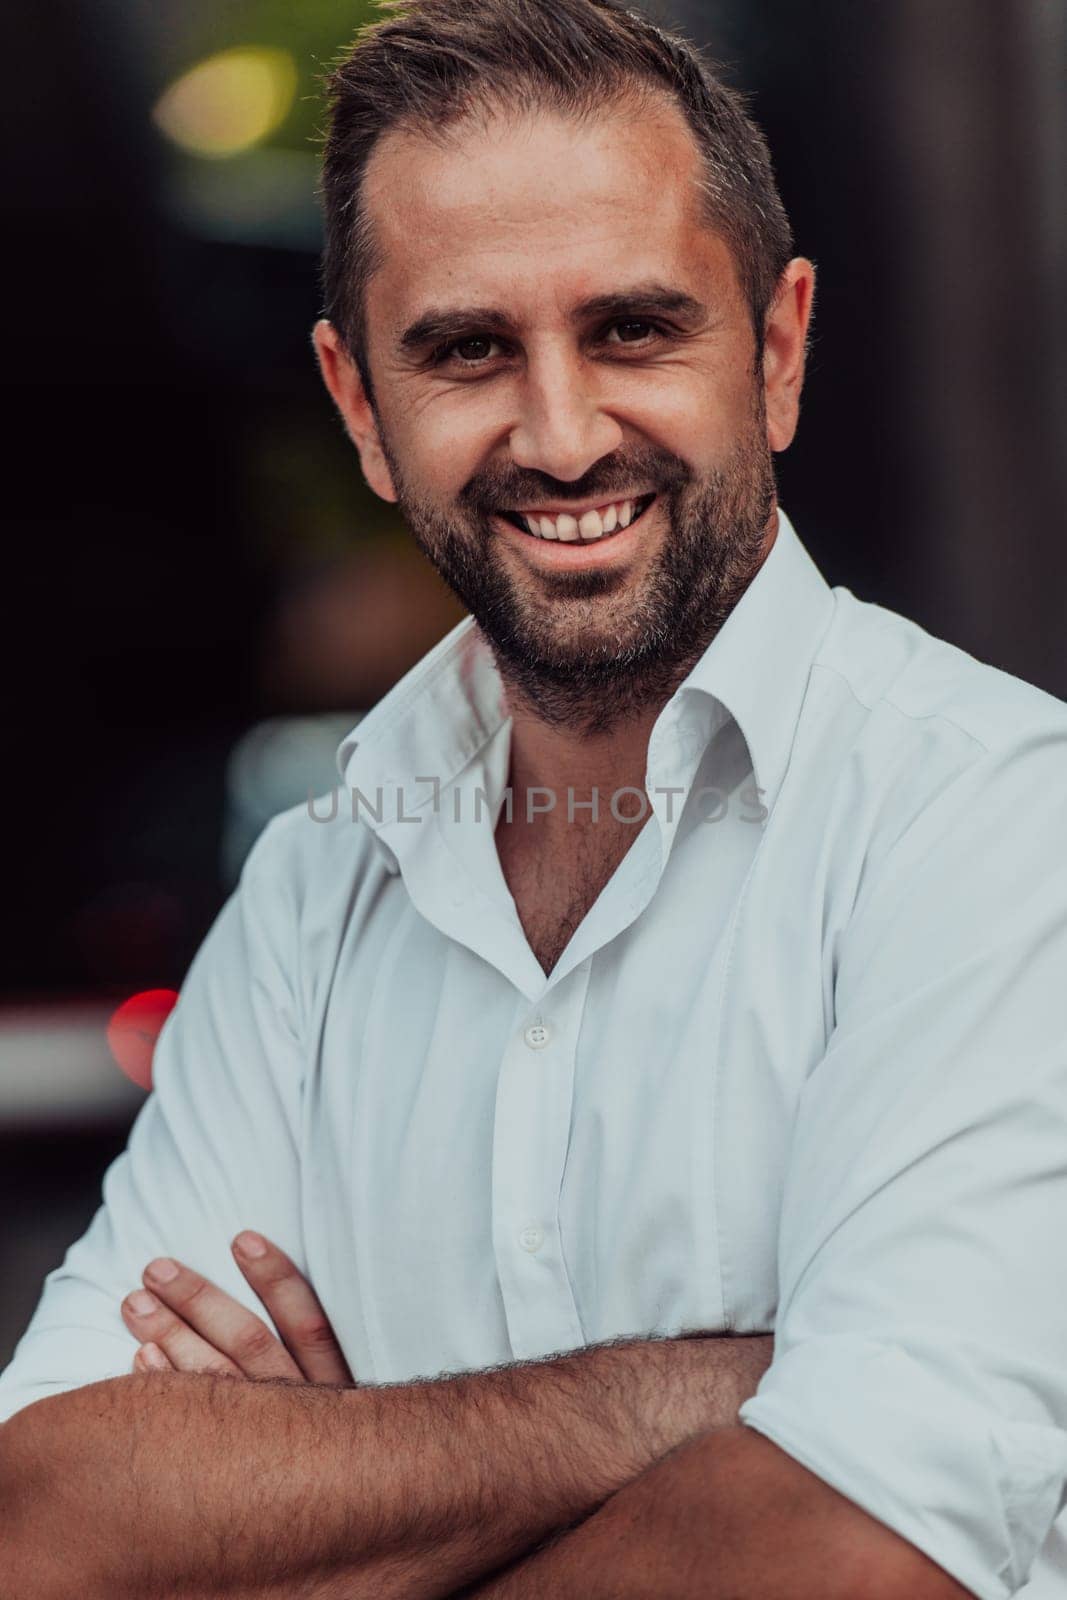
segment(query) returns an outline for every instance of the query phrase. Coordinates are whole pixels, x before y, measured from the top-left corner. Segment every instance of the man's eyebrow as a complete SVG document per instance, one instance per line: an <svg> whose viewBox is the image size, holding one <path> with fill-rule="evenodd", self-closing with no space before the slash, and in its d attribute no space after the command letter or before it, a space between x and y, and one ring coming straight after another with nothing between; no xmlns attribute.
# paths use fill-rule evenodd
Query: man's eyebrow
<svg viewBox="0 0 1067 1600"><path fill-rule="evenodd" d="M656 312L677 317L686 324L697 325L705 321L709 315L707 306L685 291L656 282L648 282L585 299L574 308L574 317L578 322L600 317L632 315L637 312ZM399 350L409 354L459 339L476 329L482 332L504 335L514 334L515 329L508 316L497 308L472 306L457 308L429 308L404 330L397 341Z"/></svg>
<svg viewBox="0 0 1067 1600"><path fill-rule="evenodd" d="M398 347L402 352L415 353L430 345L435 345L461 338L475 328L486 332L506 334L514 331L509 319L498 309L472 306L452 309L431 308L405 329L397 341Z"/></svg>
<svg viewBox="0 0 1067 1600"><path fill-rule="evenodd" d="M594 317L630 314L636 310L654 311L675 316L686 323L697 324L707 319L709 314L707 305L684 291L656 282L648 282L588 299L577 307L577 315L583 319Z"/></svg>

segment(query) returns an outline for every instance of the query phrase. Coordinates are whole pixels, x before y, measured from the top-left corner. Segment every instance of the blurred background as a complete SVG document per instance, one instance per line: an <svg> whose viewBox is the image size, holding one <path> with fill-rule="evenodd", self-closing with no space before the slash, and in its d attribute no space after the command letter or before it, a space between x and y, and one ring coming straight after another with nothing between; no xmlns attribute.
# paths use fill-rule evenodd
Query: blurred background
<svg viewBox="0 0 1067 1600"><path fill-rule="evenodd" d="M90 1221L101 1179L143 1097L110 1060L105 1025L118 1003L141 990L176 987L266 818L332 783L339 738L462 614L388 509L370 495L315 372L308 336L318 310L320 76L372 9L342 0L52 0L44 33L38 11L4 9L8 263L15 271L1 376L8 438L4 583L5 913L0 919L0 1364L5 1365L50 1269ZM1067 495L1067 0L901 0L865 7L838 0L681 0L646 8L710 47L767 131L798 248L818 265L815 333L799 441L778 463L782 503L829 580L901 612L980 657L1067 698Z"/></svg>

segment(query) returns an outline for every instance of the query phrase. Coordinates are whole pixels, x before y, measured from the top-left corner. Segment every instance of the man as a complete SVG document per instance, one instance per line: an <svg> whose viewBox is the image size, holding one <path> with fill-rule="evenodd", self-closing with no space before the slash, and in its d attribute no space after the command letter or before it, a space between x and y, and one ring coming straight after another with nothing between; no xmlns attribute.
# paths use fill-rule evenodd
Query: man
<svg viewBox="0 0 1067 1600"><path fill-rule="evenodd" d="M157 1048L155 1089L105 1182L105 1205L55 1273L0 1388L0 1458L11 1594L663 1596L913 1600L1057 1593L1067 1461L1067 1301L1058 1278L1067 1205L1067 1038L1059 1001L1067 949L1067 872L1059 846L1067 739L1064 705L824 582L776 500L772 460L796 426L815 273L793 247L760 133L685 44L601 0L412 0L367 34L335 76L325 174L327 315L314 332L322 372L373 489L401 506L415 539L472 612L342 744L343 804L296 809L271 823L195 962Z"/></svg>

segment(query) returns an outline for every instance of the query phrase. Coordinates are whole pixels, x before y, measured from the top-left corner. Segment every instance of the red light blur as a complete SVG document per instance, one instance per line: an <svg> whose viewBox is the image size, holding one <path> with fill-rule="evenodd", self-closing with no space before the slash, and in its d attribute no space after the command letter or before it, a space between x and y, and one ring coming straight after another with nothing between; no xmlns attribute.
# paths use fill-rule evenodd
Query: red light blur
<svg viewBox="0 0 1067 1600"><path fill-rule="evenodd" d="M178 992L168 989L154 989L135 994L120 1005L113 1014L107 1028L108 1044L121 1070L136 1084L147 1091L152 1088L152 1067L155 1044L164 1022L178 1000Z"/></svg>

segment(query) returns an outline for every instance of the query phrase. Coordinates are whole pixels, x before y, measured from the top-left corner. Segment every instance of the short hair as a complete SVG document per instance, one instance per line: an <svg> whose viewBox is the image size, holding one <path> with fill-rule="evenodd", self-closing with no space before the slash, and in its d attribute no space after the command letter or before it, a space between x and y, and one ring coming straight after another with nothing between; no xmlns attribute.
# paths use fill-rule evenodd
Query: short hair
<svg viewBox="0 0 1067 1600"><path fill-rule="evenodd" d="M364 26L347 54L326 78L329 113L321 185L324 217L323 308L354 360L372 405L374 401L366 355L365 293L380 260L364 208L362 189L366 167L378 139L392 128L433 137L471 113L499 107L521 110L549 109L578 118L593 116L629 96L667 91L681 110L703 156L705 215L729 246L752 321L760 360L765 316L793 250L793 234L777 188L765 138L746 110L744 93L725 83L688 40L609 0L384 0L381 19Z"/></svg>

